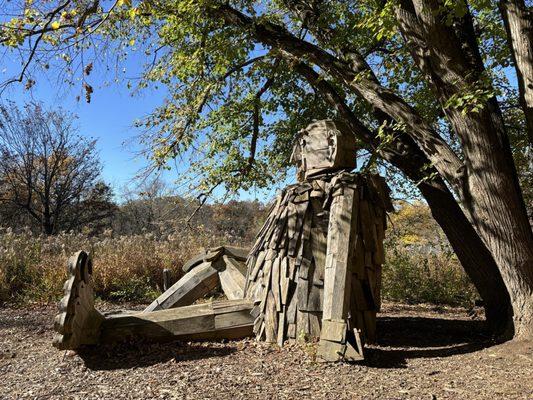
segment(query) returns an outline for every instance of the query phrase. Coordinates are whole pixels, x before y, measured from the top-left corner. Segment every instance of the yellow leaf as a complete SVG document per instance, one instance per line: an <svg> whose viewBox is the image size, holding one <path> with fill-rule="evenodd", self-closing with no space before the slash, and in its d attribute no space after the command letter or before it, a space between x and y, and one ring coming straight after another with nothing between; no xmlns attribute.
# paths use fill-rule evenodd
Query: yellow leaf
<svg viewBox="0 0 533 400"><path fill-rule="evenodd" d="M134 46L135 42L135 39L130 39L129 44L130 46Z"/></svg>
<svg viewBox="0 0 533 400"><path fill-rule="evenodd" d="M55 22L52 22L51 27L54 31L55 30L59 29L60 25L61 24L57 21L53 21Z"/></svg>

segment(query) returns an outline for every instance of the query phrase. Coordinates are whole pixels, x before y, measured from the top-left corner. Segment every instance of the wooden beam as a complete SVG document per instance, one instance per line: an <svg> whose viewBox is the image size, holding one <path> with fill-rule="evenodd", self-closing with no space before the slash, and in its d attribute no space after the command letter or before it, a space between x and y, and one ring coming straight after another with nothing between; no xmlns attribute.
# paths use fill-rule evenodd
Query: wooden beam
<svg viewBox="0 0 533 400"><path fill-rule="evenodd" d="M252 302L245 300L227 300L156 311L148 313L144 312L126 315L109 316L102 323L99 344L113 343L131 339L138 340L160 341L185 340L233 339L251 336L255 319L250 315L253 306Z"/></svg>
<svg viewBox="0 0 533 400"><path fill-rule="evenodd" d="M218 270L214 268L212 262L205 262L195 267L194 267L172 286L149 305L144 311L145 313L153 311L188 305L215 289L219 282Z"/></svg>
<svg viewBox="0 0 533 400"><path fill-rule="evenodd" d="M223 258L224 266L219 273L219 276L222 289L224 293L229 300L234 300L243 299L244 295L245 277L245 273L243 272L245 268L244 264L224 254Z"/></svg>

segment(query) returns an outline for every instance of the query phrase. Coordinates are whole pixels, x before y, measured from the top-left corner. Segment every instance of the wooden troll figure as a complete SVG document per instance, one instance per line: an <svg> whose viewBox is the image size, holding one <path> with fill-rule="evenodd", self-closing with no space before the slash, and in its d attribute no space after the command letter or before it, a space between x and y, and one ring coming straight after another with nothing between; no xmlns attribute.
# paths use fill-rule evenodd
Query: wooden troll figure
<svg viewBox="0 0 533 400"><path fill-rule="evenodd" d="M281 347L287 339L318 339L317 358L322 361L363 360L363 345L376 339L376 313L380 307L381 265L384 261L383 239L386 226L386 212L392 210L388 187L381 176L349 172L356 168L356 144L354 135L341 123L333 120L314 121L299 133L291 159L297 165L298 183L286 187L278 196L250 251L228 245L209 249L183 265L185 275L141 312L101 313L94 308L91 259L84 251L71 256L68 266L69 278L64 285L65 295L59 305L60 312L56 317L54 326L58 334L53 344L60 349L74 349L84 345L94 345L134 339L159 341L184 340L232 339L255 335L259 341L277 342ZM197 300L220 287L228 300L194 304Z"/></svg>

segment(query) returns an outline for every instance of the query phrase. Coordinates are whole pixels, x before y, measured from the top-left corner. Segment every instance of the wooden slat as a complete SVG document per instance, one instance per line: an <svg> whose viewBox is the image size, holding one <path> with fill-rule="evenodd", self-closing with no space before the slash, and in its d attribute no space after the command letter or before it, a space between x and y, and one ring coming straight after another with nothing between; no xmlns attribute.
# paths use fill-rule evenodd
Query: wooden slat
<svg viewBox="0 0 533 400"><path fill-rule="evenodd" d="M354 189L347 187L343 196L335 197L331 205L330 218L330 226L328 234L328 247L326 259L324 283L324 292L323 319L346 319L349 308L350 294L351 288L350 281L352 273L348 270L348 266L351 262L349 258L351 253L350 248L353 240L350 236L353 231L352 226L356 214L353 209L354 203Z"/></svg>
<svg viewBox="0 0 533 400"><path fill-rule="evenodd" d="M324 319L322 322L322 326L321 339L341 343L345 343L346 341L347 323L343 320L328 320Z"/></svg>
<svg viewBox="0 0 533 400"><path fill-rule="evenodd" d="M359 205L361 222L362 237L365 250L371 252L376 250L376 243L375 228L373 215L367 199L360 201Z"/></svg>
<svg viewBox="0 0 533 400"><path fill-rule="evenodd" d="M128 315L109 316L102 324L101 330L100 343L104 344L131 339L157 341L206 339L247 337L251 335L254 321L250 314L253 304L248 301L239 300L214 303L207 303L145 313L140 313Z"/></svg>
<svg viewBox="0 0 533 400"><path fill-rule="evenodd" d="M148 312L192 304L196 300L204 296L214 289L219 284L218 270L213 267L212 263L205 262L193 268L178 281L149 305L143 312Z"/></svg>
<svg viewBox="0 0 533 400"><path fill-rule="evenodd" d="M220 283L224 293L229 300L244 299L244 293L245 277L239 265L240 263L231 257L224 255L223 259L225 267L219 272Z"/></svg>
<svg viewBox="0 0 533 400"><path fill-rule="evenodd" d="M266 302L264 322L265 328L265 341L269 343L273 343L277 341L278 321L275 300L273 295L271 291L269 290L267 295Z"/></svg>
<svg viewBox="0 0 533 400"><path fill-rule="evenodd" d="M280 281L280 259L279 257L274 260L272 268L271 279L272 279L271 286L272 293L276 307L276 311L280 313L282 306L281 298Z"/></svg>

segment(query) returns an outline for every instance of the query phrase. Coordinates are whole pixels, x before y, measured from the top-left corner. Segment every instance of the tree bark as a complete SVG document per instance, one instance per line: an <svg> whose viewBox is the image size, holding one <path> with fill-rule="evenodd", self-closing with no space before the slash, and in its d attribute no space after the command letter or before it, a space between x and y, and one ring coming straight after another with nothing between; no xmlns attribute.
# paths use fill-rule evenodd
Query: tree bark
<svg viewBox="0 0 533 400"><path fill-rule="evenodd" d="M529 144L533 147L533 16L530 10L525 7L523 0L502 0L499 4L502 17L505 25L517 76L521 104L525 115L528 131Z"/></svg>
<svg viewBox="0 0 533 400"><path fill-rule="evenodd" d="M433 216L444 232L465 271L475 286L484 303L486 319L490 329L498 336L509 337L513 335L513 316L510 298L495 261L490 252L477 233L452 194L441 178L427 180L422 172L424 166L429 164L429 160L410 138L405 134L399 136L391 146L381 149L380 156L402 171L409 178L414 182L419 182L418 187L428 203ZM375 150L379 145L376 134L365 127L358 119L332 85L309 66L301 62L295 62L292 67L308 80L311 85L338 111L339 115L358 137L368 144L371 151ZM429 173L436 172L432 169Z"/></svg>
<svg viewBox="0 0 533 400"><path fill-rule="evenodd" d="M463 206L471 222L493 255L510 295L514 315L515 335L519 337L530 337L533 333L533 237L519 183L503 118L495 97L477 99L479 107L477 111L460 109L449 104L450 99L463 94L476 87L485 88L483 82L484 66L473 36L474 31L470 15L466 15L460 22L461 30L460 37L451 26L444 25L439 17L439 3L431 0L404 0L396 13L401 29L414 60L431 81L436 91L438 99L453 129L461 141L465 164L465 178L462 193Z"/></svg>

